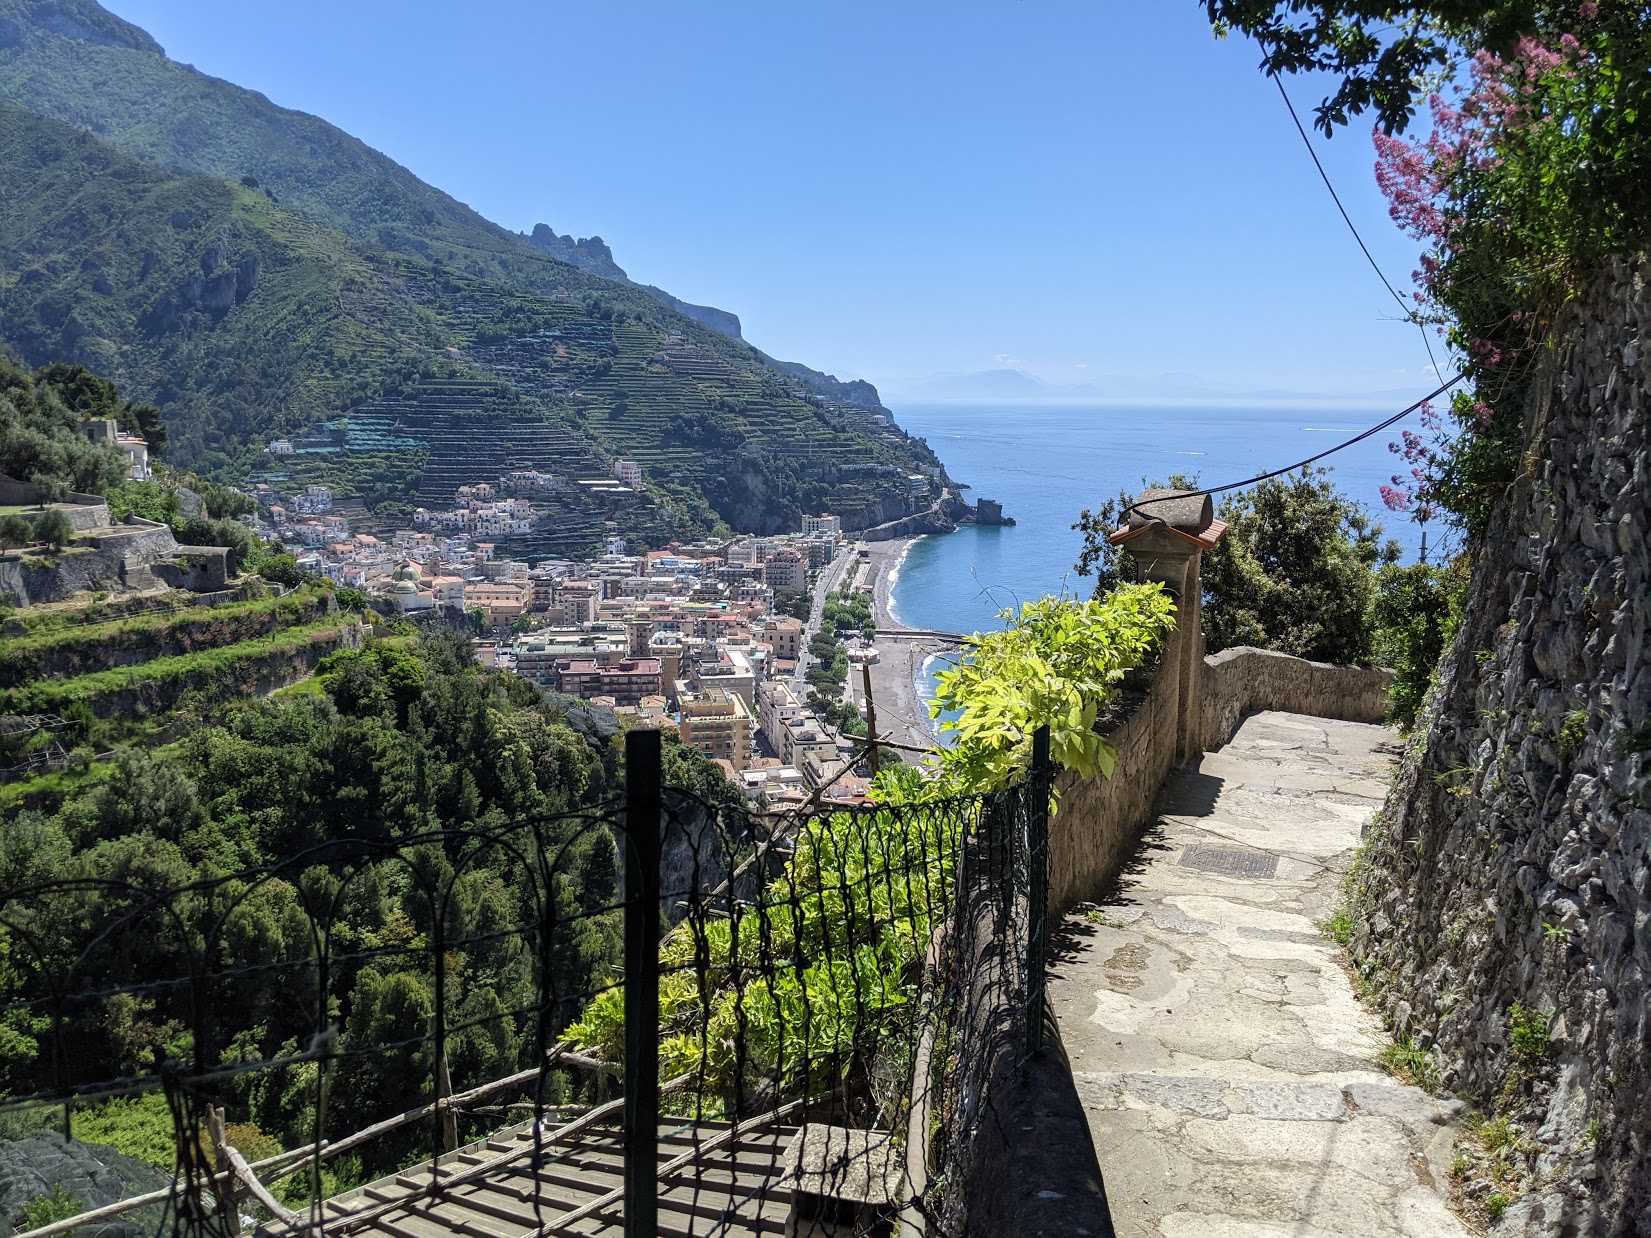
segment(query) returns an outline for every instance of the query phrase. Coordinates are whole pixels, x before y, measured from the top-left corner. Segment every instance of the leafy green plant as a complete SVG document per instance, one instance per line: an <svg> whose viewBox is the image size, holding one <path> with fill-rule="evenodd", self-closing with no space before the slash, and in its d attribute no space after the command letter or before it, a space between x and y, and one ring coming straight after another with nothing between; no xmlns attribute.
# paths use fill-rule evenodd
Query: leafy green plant
<svg viewBox="0 0 1651 1238"><path fill-rule="evenodd" d="M1578 709L1566 715L1555 737L1555 747L1561 761L1570 762L1580 750L1587 739L1587 714L1585 710Z"/></svg>
<svg viewBox="0 0 1651 1238"><path fill-rule="evenodd" d="M1632 726L1621 729L1617 734L1613 742L1613 748L1620 757L1651 751L1651 718L1647 718Z"/></svg>
<svg viewBox="0 0 1651 1238"><path fill-rule="evenodd" d="M1442 1078L1431 1052L1417 1044L1408 1034L1382 1046L1377 1055L1378 1064L1395 1077L1429 1092L1437 1092L1442 1084Z"/></svg>
<svg viewBox="0 0 1651 1238"><path fill-rule="evenodd" d="M74 1135L81 1142L111 1147L120 1152L169 1171L173 1169L176 1157L174 1124L164 1096L158 1091L127 1099L115 1099L75 1114Z"/></svg>
<svg viewBox="0 0 1651 1238"><path fill-rule="evenodd" d="M1487 1218L1493 1222L1500 1219L1512 1202L1509 1196L1501 1192L1493 1191L1484 1199L1483 1208Z"/></svg>
<svg viewBox="0 0 1651 1238"><path fill-rule="evenodd" d="M75 1195L65 1190L60 1183L53 1183L51 1190L48 1194L23 1203L21 1210L25 1229L33 1229L71 1218L86 1210L84 1203ZM67 1231L71 1234L77 1231Z"/></svg>
<svg viewBox="0 0 1651 1238"><path fill-rule="evenodd" d="M1523 1064L1530 1065L1547 1059L1552 1051L1548 1016L1539 1010L1515 1001L1509 1011L1506 1024L1510 1045L1515 1055Z"/></svg>
<svg viewBox="0 0 1651 1238"><path fill-rule="evenodd" d="M1048 725L1052 760L1084 777L1111 776L1117 753L1094 728L1100 709L1115 693L1126 672L1143 663L1174 624L1174 602L1157 583L1123 586L1098 601L1048 596L1002 616L1009 624L1003 631L970 637L957 664L936 676L936 697L929 710L957 740L940 757L941 786L971 793L1007 786L1029 766L1032 734Z"/></svg>
<svg viewBox="0 0 1651 1238"><path fill-rule="evenodd" d="M1340 946L1345 947L1350 943L1356 926L1352 908L1349 903L1343 902L1336 907L1329 916L1319 926L1325 937Z"/></svg>

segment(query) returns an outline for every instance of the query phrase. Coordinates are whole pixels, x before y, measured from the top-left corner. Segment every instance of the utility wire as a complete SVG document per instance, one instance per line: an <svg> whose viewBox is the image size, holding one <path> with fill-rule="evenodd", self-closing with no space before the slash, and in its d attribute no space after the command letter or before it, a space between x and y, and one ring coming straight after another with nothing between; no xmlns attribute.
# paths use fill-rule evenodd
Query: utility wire
<svg viewBox="0 0 1651 1238"><path fill-rule="evenodd" d="M1275 72L1269 74L1277 87L1281 97L1321 179L1341 216L1370 266L1387 290L1404 312L1406 320L1414 323L1419 329L1435 376L1441 373L1434 355L1425 325L1417 317L1414 307L1397 291L1371 253L1345 207L1318 155L1310 136L1303 125L1279 75Z"/></svg>
<svg viewBox="0 0 1651 1238"><path fill-rule="evenodd" d="M1177 492L1173 494L1128 504L1119 515L1127 523L1130 515L1151 504L1173 501L1180 498L1219 494L1227 491L1248 487L1257 483L1295 471L1363 441L1395 425L1463 380L1464 374L1458 373L1428 394L1399 412L1387 418L1349 439L1296 463L1242 480L1208 488ZM1163 524L1162 519L1145 512L1140 512L1146 519Z"/></svg>

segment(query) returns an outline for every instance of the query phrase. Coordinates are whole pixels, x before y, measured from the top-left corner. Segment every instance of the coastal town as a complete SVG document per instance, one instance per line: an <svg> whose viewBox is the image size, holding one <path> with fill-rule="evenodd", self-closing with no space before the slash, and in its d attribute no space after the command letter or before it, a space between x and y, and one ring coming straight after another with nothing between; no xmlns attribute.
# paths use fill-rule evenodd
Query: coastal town
<svg viewBox="0 0 1651 1238"><path fill-rule="evenodd" d="M319 484L288 494L254 486L259 534L292 550L300 570L362 594L374 609L392 617L470 625L481 664L511 670L552 695L591 702L642 725L673 728L685 743L716 762L756 808L779 812L810 800L860 801L869 790L866 684L878 722L879 760L915 759L935 742L913 681L933 642L904 636L890 614L890 588L910 539L855 542L832 513L804 517L796 530L782 535L711 538L634 551L620 535L608 536L599 555L529 561L511 556L510 540L534 527L534 496L556 483L548 476L525 469L486 483L458 487L448 508L414 510L411 527L377 535L352 531L352 514ZM633 461L614 463L612 487L634 489L646 484Z"/></svg>

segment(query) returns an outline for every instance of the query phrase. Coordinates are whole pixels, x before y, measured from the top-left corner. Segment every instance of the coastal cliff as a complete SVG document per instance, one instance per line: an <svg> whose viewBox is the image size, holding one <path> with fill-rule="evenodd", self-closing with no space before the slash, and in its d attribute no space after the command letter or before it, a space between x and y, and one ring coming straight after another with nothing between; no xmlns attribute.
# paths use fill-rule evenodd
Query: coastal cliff
<svg viewBox="0 0 1651 1238"><path fill-rule="evenodd" d="M931 507L921 512L860 530L855 534L862 540L871 542L955 532L960 522L973 513L973 509L948 488Z"/></svg>

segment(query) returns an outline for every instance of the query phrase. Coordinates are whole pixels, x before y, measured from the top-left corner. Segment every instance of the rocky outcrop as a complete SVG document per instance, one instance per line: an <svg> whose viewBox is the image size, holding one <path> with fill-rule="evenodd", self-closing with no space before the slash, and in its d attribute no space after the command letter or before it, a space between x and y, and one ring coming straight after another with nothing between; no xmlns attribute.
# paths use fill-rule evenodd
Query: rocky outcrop
<svg viewBox="0 0 1651 1238"><path fill-rule="evenodd" d="M170 1177L147 1163L105 1147L64 1140L60 1134L48 1134L13 1142L0 1142L0 1214L9 1228L23 1225L25 1205L52 1195L54 1189L73 1197L85 1209L96 1208L167 1186ZM117 1220L82 1227L73 1231L88 1238L117 1238L154 1233L165 1224L165 1206L160 1205L124 1215Z"/></svg>
<svg viewBox="0 0 1651 1238"><path fill-rule="evenodd" d="M802 381L806 386L826 398L872 411L884 411L877 388L865 379L841 380L834 375L821 372L800 363L782 361L769 357L769 362L777 368Z"/></svg>
<svg viewBox="0 0 1651 1238"><path fill-rule="evenodd" d="M657 300L687 317L724 335L737 340L742 339L740 318L732 312L713 307L686 302L655 286L642 284L641 289Z"/></svg>
<svg viewBox="0 0 1651 1238"><path fill-rule="evenodd" d="M206 248L200 259L200 272L191 274L159 298L140 316L139 325L150 334L163 334L176 330L191 312L203 313L215 319L221 318L250 295L258 281L262 268L261 257L254 251L247 251L231 261L225 242L221 239Z"/></svg>
<svg viewBox="0 0 1651 1238"><path fill-rule="evenodd" d="M959 522L972 510L948 488L931 507L921 512L858 531L855 535L866 542L956 532Z"/></svg>
<svg viewBox="0 0 1651 1238"><path fill-rule="evenodd" d="M1645 535L1651 473L1645 397L1651 385L1651 261L1621 261L1579 302L1528 408L1523 469L1496 512L1474 571L1465 617L1383 815L1372 824L1354 905L1358 923L1352 950L1368 987L1398 1034L1432 1047L1448 1087L1517 1124L1530 1190L1507 1208L1494 1232L1551 1235L1651 1234L1651 713L1651 558Z"/></svg>

